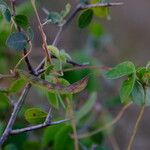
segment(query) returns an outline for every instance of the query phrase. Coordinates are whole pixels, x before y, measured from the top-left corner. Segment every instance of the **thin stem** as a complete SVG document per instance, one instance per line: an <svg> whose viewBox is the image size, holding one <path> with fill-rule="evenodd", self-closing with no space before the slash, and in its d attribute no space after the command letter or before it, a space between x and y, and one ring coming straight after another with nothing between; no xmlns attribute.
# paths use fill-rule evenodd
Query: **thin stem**
<svg viewBox="0 0 150 150"><path fill-rule="evenodd" d="M79 150L78 142L78 138L76 126L76 121L73 109L71 102L68 98L66 98L67 104L67 116L68 114L69 118L73 118L71 120L72 129L73 129L74 145L74 149L76 150Z"/></svg>
<svg viewBox="0 0 150 150"><path fill-rule="evenodd" d="M47 47L47 39L45 33L43 29L42 22L41 24L40 18L38 14L38 12L35 5L35 0L31 0L31 2L35 12L39 25L39 29L41 34L43 45L42 46L45 51L47 60L51 65L51 55L48 50Z"/></svg>
<svg viewBox="0 0 150 150"><path fill-rule="evenodd" d="M0 146L2 146L2 145L8 137L11 132L13 125L16 119L17 115L21 108L28 93L31 86L31 84L27 84L20 97L14 108L8 123L7 126L0 139Z"/></svg>
<svg viewBox="0 0 150 150"><path fill-rule="evenodd" d="M120 3L101 3L93 4L89 4L81 5L81 9L87 9L99 7L108 7L115 6L119 6L125 4L122 2L118 2Z"/></svg>
<svg viewBox="0 0 150 150"><path fill-rule="evenodd" d="M129 106L131 106L132 103L128 103L130 104L125 105L121 110L117 116L114 118L116 119L114 119L109 123L104 126L103 126L99 128L94 131L86 133L79 135L78 134L78 139L80 139L87 138L96 134L108 128L109 128L115 124L119 121L126 110Z"/></svg>
<svg viewBox="0 0 150 150"><path fill-rule="evenodd" d="M33 131L36 130L50 126L59 124L64 123L70 120L68 119L64 119L66 120L62 120L54 122L43 123L38 125L33 126L20 129L16 129L11 131L10 134L13 135L19 134L25 132Z"/></svg>
<svg viewBox="0 0 150 150"><path fill-rule="evenodd" d="M129 143L127 147L127 150L131 150L135 137L139 126L141 121L144 114L145 107L146 103L146 90L144 87L144 101L145 103L142 107L137 118L133 131L131 137L129 141Z"/></svg>
<svg viewBox="0 0 150 150"><path fill-rule="evenodd" d="M96 7L103 7L118 6L124 4L122 3L98 3L100 4L96 4L88 5L90 4L86 5L78 4L74 10L66 21L64 25L63 23L63 26L60 27L57 33L52 45L55 46L57 46L57 44L61 35L64 30L64 29L72 20L77 14L79 11L84 9ZM44 62L45 64L45 57L38 66L38 68L37 66L38 70L43 69L44 64L43 66Z"/></svg>

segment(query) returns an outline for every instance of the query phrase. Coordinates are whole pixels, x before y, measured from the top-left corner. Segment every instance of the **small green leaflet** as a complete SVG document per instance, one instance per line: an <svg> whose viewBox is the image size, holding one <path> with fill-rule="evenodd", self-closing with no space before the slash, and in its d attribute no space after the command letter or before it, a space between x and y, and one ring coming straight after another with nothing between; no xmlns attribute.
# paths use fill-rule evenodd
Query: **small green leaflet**
<svg viewBox="0 0 150 150"><path fill-rule="evenodd" d="M122 103L127 102L132 91L135 83L135 77L136 77L134 74L126 80L124 81L123 82L120 89L120 95L121 101Z"/></svg>
<svg viewBox="0 0 150 150"><path fill-rule="evenodd" d="M78 25L80 28L84 28L88 26L91 22L93 17L93 10L91 9L87 9L89 10L82 11L84 12L80 14L82 15L80 15L78 21Z"/></svg>
<svg viewBox="0 0 150 150"><path fill-rule="evenodd" d="M29 26L29 22L27 17L24 15L16 15L14 18L14 20L18 26L19 26L25 29Z"/></svg>
<svg viewBox="0 0 150 150"><path fill-rule="evenodd" d="M52 11L51 13L50 11L47 19L47 22L50 22L54 24L61 25L65 23L64 17L65 18L67 16L70 11L71 7L72 6L68 3L67 5L66 3L65 9L60 12L61 13L55 12Z"/></svg>
<svg viewBox="0 0 150 150"><path fill-rule="evenodd" d="M78 111L77 110L76 117L77 121L78 121L88 114L91 110L95 103L97 97L97 93L95 92L93 93L92 93L90 97L85 103L82 108Z"/></svg>
<svg viewBox="0 0 150 150"><path fill-rule="evenodd" d="M29 108L31 109L27 109L24 115L26 120L30 123L33 124L39 124L44 122L46 118L47 114L47 113L38 108Z"/></svg>
<svg viewBox="0 0 150 150"><path fill-rule="evenodd" d="M108 20L111 19L110 14L110 8L108 7L95 7L97 8L93 8L94 14L95 16L103 18L107 18ZM109 3L111 1L109 0L91 0L91 4L105 3Z"/></svg>
<svg viewBox="0 0 150 150"><path fill-rule="evenodd" d="M125 76L129 75L136 72L135 67L133 63L129 61L127 61L119 64L115 67L105 73L105 76L109 79L115 79Z"/></svg>
<svg viewBox="0 0 150 150"><path fill-rule="evenodd" d="M58 109L59 107L59 102L57 94L49 92L48 91L47 95L49 103L55 108Z"/></svg>
<svg viewBox="0 0 150 150"><path fill-rule="evenodd" d="M61 14L62 18L65 18L67 16L71 9L71 5L68 3L67 5L66 3L65 9L61 11L60 16Z"/></svg>
<svg viewBox="0 0 150 150"><path fill-rule="evenodd" d="M47 47L50 52L57 58L61 61L64 62L66 62L67 59L71 60L71 56L67 53L66 54L65 50L61 49L63 50L60 50L56 47L52 45L48 45L48 47Z"/></svg>
<svg viewBox="0 0 150 150"><path fill-rule="evenodd" d="M9 106L9 99L5 93L1 92L0 93L0 110L4 110L8 108Z"/></svg>
<svg viewBox="0 0 150 150"><path fill-rule="evenodd" d="M12 93L17 93L18 92L25 86L26 82L23 78L21 78L16 80L10 85L9 92Z"/></svg>
<svg viewBox="0 0 150 150"><path fill-rule="evenodd" d="M11 20L11 14L9 9L6 3L2 0L0 0L0 10L7 21L10 22Z"/></svg>
<svg viewBox="0 0 150 150"><path fill-rule="evenodd" d="M12 33L8 38L6 42L7 46L11 49L13 49L17 51L23 51L28 45L28 39L25 33L23 32L15 32L17 33Z"/></svg>

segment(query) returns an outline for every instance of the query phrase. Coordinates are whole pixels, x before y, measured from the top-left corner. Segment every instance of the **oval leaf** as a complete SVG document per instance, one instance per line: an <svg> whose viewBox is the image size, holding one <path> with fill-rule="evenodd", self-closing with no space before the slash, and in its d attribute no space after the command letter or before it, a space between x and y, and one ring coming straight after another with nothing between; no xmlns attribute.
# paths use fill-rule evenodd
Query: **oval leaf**
<svg viewBox="0 0 150 150"><path fill-rule="evenodd" d="M135 71L135 67L133 63L129 61L128 61L121 63L117 65L117 66L106 72L106 74L105 74L108 79L116 79L124 76L129 75L133 73L135 73L136 69Z"/></svg>
<svg viewBox="0 0 150 150"><path fill-rule="evenodd" d="M46 118L47 114L47 113L37 108L31 108L27 110L24 115L26 120L30 123L33 124L39 124L44 122Z"/></svg>
<svg viewBox="0 0 150 150"><path fill-rule="evenodd" d="M9 92L14 93L18 92L25 86L26 82L23 78L19 79L18 79L14 81L11 85L9 89Z"/></svg>
<svg viewBox="0 0 150 150"><path fill-rule="evenodd" d="M133 89L135 82L135 75L133 75L133 76L128 78L127 80L123 81L123 82L120 89L120 94L121 102L123 103L127 101L128 100L131 93Z"/></svg>
<svg viewBox="0 0 150 150"><path fill-rule="evenodd" d="M17 33L12 33L7 40L6 45L7 43L7 46L11 49L15 49L13 50L19 51L23 50L27 47L28 43L28 41L27 43L28 39L26 35L24 34L26 33L20 32L15 32Z"/></svg>
<svg viewBox="0 0 150 150"><path fill-rule="evenodd" d="M28 18L24 15L16 15L14 19L17 25L21 27L26 29L29 25L29 23Z"/></svg>
<svg viewBox="0 0 150 150"><path fill-rule="evenodd" d="M91 22L93 17L93 10L91 9L87 9L89 10L85 10L80 16L78 20L78 25L80 28L84 28L88 26Z"/></svg>

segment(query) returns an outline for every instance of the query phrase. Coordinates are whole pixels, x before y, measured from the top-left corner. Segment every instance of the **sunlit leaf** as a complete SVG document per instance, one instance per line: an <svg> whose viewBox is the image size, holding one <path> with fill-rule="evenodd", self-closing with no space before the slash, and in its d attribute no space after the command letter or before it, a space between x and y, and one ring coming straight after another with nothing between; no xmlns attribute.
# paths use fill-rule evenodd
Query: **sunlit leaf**
<svg viewBox="0 0 150 150"><path fill-rule="evenodd" d="M10 94L11 93L15 93L18 92L25 86L26 82L23 78L21 78L16 80L11 84L11 85L9 89Z"/></svg>
<svg viewBox="0 0 150 150"><path fill-rule="evenodd" d="M36 108L29 108L31 109L27 109L24 115L26 120L30 123L33 124L39 124L44 122L46 118L47 115L48 114L40 109Z"/></svg>
<svg viewBox="0 0 150 150"><path fill-rule="evenodd" d="M110 19L110 8L108 7L95 7L97 8L93 8L94 14L98 17ZM91 4L105 3L109 1L110 0L91 0Z"/></svg>
<svg viewBox="0 0 150 150"><path fill-rule="evenodd" d="M47 94L48 100L51 105L52 106L57 109L59 108L59 101L57 95L57 94L49 92Z"/></svg>

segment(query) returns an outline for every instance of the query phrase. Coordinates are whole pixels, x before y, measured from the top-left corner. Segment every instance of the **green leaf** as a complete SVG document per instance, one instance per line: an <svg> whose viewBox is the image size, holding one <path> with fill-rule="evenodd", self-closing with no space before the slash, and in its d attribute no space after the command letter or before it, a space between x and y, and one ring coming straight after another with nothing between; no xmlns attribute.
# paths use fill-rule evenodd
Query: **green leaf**
<svg viewBox="0 0 150 150"><path fill-rule="evenodd" d="M26 120L30 123L33 124L39 124L44 122L46 118L47 114L47 113L38 108L29 108L31 109L27 109L24 115Z"/></svg>
<svg viewBox="0 0 150 150"><path fill-rule="evenodd" d="M34 141L25 141L23 144L23 150L27 150L25 149L32 150L41 150L41 146L40 142Z"/></svg>
<svg viewBox="0 0 150 150"><path fill-rule="evenodd" d="M88 26L91 22L93 17L93 10L91 9L87 9L89 10L85 10L79 17L78 21L78 25L80 28L84 28Z"/></svg>
<svg viewBox="0 0 150 150"><path fill-rule="evenodd" d="M77 111L76 116L77 121L78 121L88 114L90 112L94 105L96 101L97 95L97 94L95 91L94 94L93 92L88 100L87 100L79 111Z"/></svg>
<svg viewBox="0 0 150 150"><path fill-rule="evenodd" d="M10 22L11 20L11 14L9 9L6 3L2 0L0 0L0 10L7 21Z"/></svg>
<svg viewBox="0 0 150 150"><path fill-rule="evenodd" d="M132 99L133 103L134 103L141 106L144 105L145 101L144 96L145 98L144 93L144 89L141 83L137 81L136 81L134 85L134 87L132 93Z"/></svg>
<svg viewBox="0 0 150 150"><path fill-rule="evenodd" d="M60 125L51 126L47 127L44 131L44 133L42 139L42 145L43 149L49 145L49 144L54 143L55 139L55 137L60 130L62 127L63 129L64 124L58 124Z"/></svg>
<svg viewBox="0 0 150 150"><path fill-rule="evenodd" d="M48 16L47 21L52 23L55 24L60 24L62 22L62 18L61 14L60 14L57 12L50 12Z"/></svg>
<svg viewBox="0 0 150 150"><path fill-rule="evenodd" d="M57 94L49 92L47 94L48 100L51 105L52 106L57 109L59 108L59 102Z"/></svg>
<svg viewBox="0 0 150 150"><path fill-rule="evenodd" d="M71 127L66 125L67 126L65 126L59 130L60 131L56 134L54 144L54 150L73 150L74 148L73 140L71 139L70 134L72 133L72 129Z"/></svg>
<svg viewBox="0 0 150 150"><path fill-rule="evenodd" d="M94 15L98 16L97 17L110 19L110 8L108 7L95 7L97 8L93 8L94 14ZM105 3L110 1L108 0L91 0L91 4Z"/></svg>
<svg viewBox="0 0 150 150"><path fill-rule="evenodd" d="M14 18L14 20L18 26L19 26L25 29L29 26L29 22L27 17L24 15L16 15Z"/></svg>
<svg viewBox="0 0 150 150"><path fill-rule="evenodd" d="M12 33L7 40L6 45L7 43L7 46L11 49L13 49L17 51L21 51L25 49L27 47L28 43L28 41L27 43L28 39L25 33L23 32L15 32L17 33Z"/></svg>
<svg viewBox="0 0 150 150"><path fill-rule="evenodd" d="M17 147L13 144L9 144L5 146L4 149L5 150L17 150Z"/></svg>
<svg viewBox="0 0 150 150"><path fill-rule="evenodd" d="M1 92L0 93L0 110L6 110L9 106L9 99L5 93Z"/></svg>
<svg viewBox="0 0 150 150"><path fill-rule="evenodd" d="M12 93L17 93L18 92L25 86L26 82L23 78L21 78L16 80L11 84L11 85L9 89L9 92Z"/></svg>
<svg viewBox="0 0 150 150"><path fill-rule="evenodd" d="M126 100L128 100L131 93L133 89L135 82L135 77L137 76L133 75L132 76L127 79L128 80L123 81L123 82L120 89L120 96L122 104L123 103L128 101Z"/></svg>
<svg viewBox="0 0 150 150"><path fill-rule="evenodd" d="M136 69L135 71L135 67L133 63L129 61L128 61L121 63L117 65L117 66L106 72L106 74L105 74L108 79L115 79L125 76L129 75L133 73L135 73Z"/></svg>
<svg viewBox="0 0 150 150"><path fill-rule="evenodd" d="M71 60L71 57L68 53L67 54L63 48L61 51L60 49L60 59L61 61L66 63L67 60Z"/></svg>
<svg viewBox="0 0 150 150"><path fill-rule="evenodd" d="M67 5L66 3L65 9L60 12L62 13L60 13L63 19L64 18L68 15L69 11L70 13L71 5L69 3Z"/></svg>
<svg viewBox="0 0 150 150"><path fill-rule="evenodd" d="M98 38L104 35L105 31L104 28L100 23L96 22L92 22L90 26L89 27L89 28L91 35L97 38Z"/></svg>
<svg viewBox="0 0 150 150"><path fill-rule="evenodd" d="M60 57L60 53L58 48L52 45L48 45L47 49L48 47L48 49L53 55L59 59Z"/></svg>
<svg viewBox="0 0 150 150"><path fill-rule="evenodd" d="M28 27L27 30L27 34L29 38L29 40L33 40L34 38L34 33L31 27Z"/></svg>

